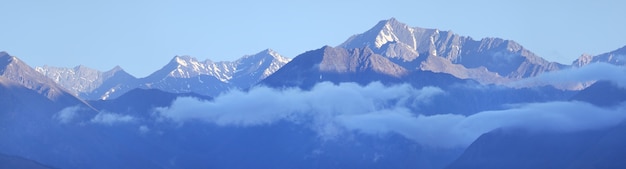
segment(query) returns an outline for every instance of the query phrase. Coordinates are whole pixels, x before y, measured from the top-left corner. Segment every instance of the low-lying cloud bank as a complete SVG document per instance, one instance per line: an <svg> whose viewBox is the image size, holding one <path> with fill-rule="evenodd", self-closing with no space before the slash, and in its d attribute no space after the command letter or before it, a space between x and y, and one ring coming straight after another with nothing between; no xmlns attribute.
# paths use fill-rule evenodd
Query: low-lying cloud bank
<svg viewBox="0 0 626 169"><path fill-rule="evenodd" d="M78 116L78 111L82 110L81 106L77 105L75 106L73 106L64 108L58 112L53 115L53 118L58 120L61 123L69 123Z"/></svg>
<svg viewBox="0 0 626 169"><path fill-rule="evenodd" d="M330 83L320 83L309 91L294 88L281 90L264 87L254 88L247 92L233 91L217 97L212 101L202 101L192 98L179 98L168 108L156 108L157 112L163 117L177 122L194 121L202 121L223 126L251 126L271 124L278 121L288 121L308 126L324 138L332 138L348 131L354 131L366 134L379 135L396 133L422 144L437 147L462 147L467 146L482 134L498 128L512 127L536 131L559 132L567 132L602 128L619 124L626 116L626 106L609 109L597 107L583 102L553 102L518 105L506 110L486 111L468 116L456 114L444 114L425 116L417 112L412 112L413 108L430 102L432 98L446 93L438 87L427 87L416 89L407 84L391 86L385 86L380 83L373 83L363 87L353 83L342 83L337 85Z"/></svg>
<svg viewBox="0 0 626 169"><path fill-rule="evenodd" d="M592 63L579 68L573 68L557 71L544 73L537 76L529 78L513 83L513 86L529 86L530 84L537 85L545 85L566 86L575 83L593 82L602 80L607 81L611 81L621 87L626 88L626 67L622 66L613 65L608 63L599 62L597 63Z"/></svg>
<svg viewBox="0 0 626 169"><path fill-rule="evenodd" d="M135 121L137 119L134 117L129 115L117 114L118 113L104 112L102 111L100 112L90 120L90 122L99 124L112 125L118 123L126 123Z"/></svg>
<svg viewBox="0 0 626 169"><path fill-rule="evenodd" d="M89 118L89 122L96 124L112 125L119 123L127 123L132 122L137 120L137 118L133 116L105 111L101 111L90 119ZM70 123L74 121L81 123L85 123L85 119L81 119L80 116L88 108L85 108L80 105L73 106L67 107L56 113L53 116L54 119L58 120L59 123L66 124Z"/></svg>
<svg viewBox="0 0 626 169"><path fill-rule="evenodd" d="M468 116L453 114L443 114L428 116L414 115L404 110L395 110L387 112L379 112L357 115L345 115L337 117L340 123L350 129L372 134L391 132L398 133L419 143L437 147L463 147L467 146L484 133L500 128L514 128L540 132L570 132L597 129L613 126L623 121L626 116L624 105L617 109L608 109L600 108L584 102L549 102L545 103L535 103L523 105L506 110L486 111Z"/></svg>

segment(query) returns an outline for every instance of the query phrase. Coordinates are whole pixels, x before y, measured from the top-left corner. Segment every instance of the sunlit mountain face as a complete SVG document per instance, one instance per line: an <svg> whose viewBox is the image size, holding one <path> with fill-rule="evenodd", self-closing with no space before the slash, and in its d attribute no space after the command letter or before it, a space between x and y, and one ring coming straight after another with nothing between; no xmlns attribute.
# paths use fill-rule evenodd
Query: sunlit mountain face
<svg viewBox="0 0 626 169"><path fill-rule="evenodd" d="M598 55L584 55L568 65L547 61L513 40L494 38L475 39L448 31L410 26L393 18L379 22L366 32L354 35L338 46L322 46L289 59L270 49L232 61L199 60L191 56L175 56L161 68L146 77L134 77L119 67L104 72L83 66L67 68L49 66L33 67L6 52L0 52L0 168L60 168L64 169L99 168L409 168L443 169L472 168L626 168L626 122L626 69L623 59L626 54L624 47Z"/></svg>

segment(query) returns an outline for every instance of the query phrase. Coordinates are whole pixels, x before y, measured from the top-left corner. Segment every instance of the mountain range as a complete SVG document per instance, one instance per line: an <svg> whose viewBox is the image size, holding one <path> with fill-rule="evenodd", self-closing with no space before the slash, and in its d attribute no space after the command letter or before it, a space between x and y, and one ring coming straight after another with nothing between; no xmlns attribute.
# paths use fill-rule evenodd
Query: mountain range
<svg viewBox="0 0 626 169"><path fill-rule="evenodd" d="M235 61L226 61L216 62L209 60L199 61L195 58L188 56L176 56L167 64L162 68L144 78L137 78L125 72L122 68L118 66L106 72L102 72L82 66L78 66L73 68L61 68L48 66L36 67L37 71L52 79L75 95L87 100L108 99L117 97L135 88L154 89L158 89L169 92L178 93L185 93L192 92L209 96L215 96L222 92L232 89L245 89L250 87L273 73L285 64L291 60L282 56L275 51L268 49L253 55L247 55Z"/></svg>
<svg viewBox="0 0 626 169"><path fill-rule="evenodd" d="M466 36L461 36L450 31L441 31L437 29L429 29L409 26L392 18L380 22L374 27L362 34L354 35L339 46L345 48L370 48L376 53L388 58L393 62L410 70L420 70L447 73L463 79L470 78L485 83L495 83L535 76L544 72L562 69L567 66L557 63L547 61L524 48L514 41L497 38L484 38L478 41Z"/></svg>
<svg viewBox="0 0 626 169"><path fill-rule="evenodd" d="M618 159L626 158L622 147L624 123L606 128L565 133L535 133L516 128L494 128L477 135L475 141L460 147L433 147L423 143L424 139L411 133L450 128L451 123L418 129L405 122L417 119L421 123L428 124L430 118L442 123L447 117L472 119L534 103L567 102L593 106L603 110L619 110L626 100L624 88L610 81L587 82L572 88L527 85L511 88L508 84L549 74L578 69L599 62L620 68L626 67L626 47L594 56L584 54L569 65L547 61L514 41L497 38L474 39L447 31L409 26L393 18L379 22L364 33L354 35L338 46L325 46L305 52L291 59L269 49L231 61L199 60L191 56L175 56L160 69L145 77L134 77L118 66L103 72L80 65L73 68L54 67L46 65L34 68L6 52L0 52L0 163L68 168L435 168L511 168L515 166L525 168L592 168L596 166L625 167ZM403 91L372 99L376 103L366 104L369 98L384 94L390 88L399 88ZM171 118L166 110L182 111L181 117ZM428 133L429 138L441 133L448 134L456 132ZM294 110L293 114L278 114L285 110ZM435 142L447 142L459 139L447 138ZM471 137L471 132L465 132L463 139ZM392 113L407 111L409 115ZM189 122L178 119L195 118ZM379 117L386 123L376 123ZM360 111L374 109L373 113ZM363 120L350 123L350 119Z"/></svg>
<svg viewBox="0 0 626 169"><path fill-rule="evenodd" d="M485 38L477 40L448 31L416 27L411 27L392 18L380 22L364 33L355 35L336 47L323 47L327 52L324 57L322 65L334 64L320 67L321 72L354 72L367 71L395 78L401 78L417 71L449 74L460 79L470 79L485 84L503 84L525 78L537 76L542 73L576 67L581 67L590 63L603 62L619 65L625 65L622 57L626 47L597 56L583 55L569 65L546 61L514 41L497 38ZM52 79L73 94L81 98L91 100L115 98L134 88L153 88L176 93L193 92L209 96L215 96L230 89L247 89L271 75L291 60L270 49L251 55L247 55L235 61L227 61L215 62L210 60L200 61L190 56L176 56L161 69L144 78L135 78L118 66L106 72L102 72L82 66L71 68L60 68L49 66L35 67L37 71ZM566 89L580 90L586 86L577 85Z"/></svg>

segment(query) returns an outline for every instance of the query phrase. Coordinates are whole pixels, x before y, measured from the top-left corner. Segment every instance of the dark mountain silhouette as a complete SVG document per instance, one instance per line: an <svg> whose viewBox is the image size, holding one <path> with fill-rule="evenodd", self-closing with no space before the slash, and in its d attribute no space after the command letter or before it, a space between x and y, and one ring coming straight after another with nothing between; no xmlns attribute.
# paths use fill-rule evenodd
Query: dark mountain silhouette
<svg viewBox="0 0 626 169"><path fill-rule="evenodd" d="M122 95L115 99L107 100L102 100L88 101L92 106L100 110L113 112L127 114L135 116L145 117L149 117L154 109L158 107L169 107L176 98L183 97L193 97L202 100L211 100L212 98L208 96L201 95L193 93L171 93L163 91L156 89L142 89L138 88L130 91Z"/></svg>
<svg viewBox="0 0 626 169"><path fill-rule="evenodd" d="M618 86L612 82L608 81L599 81L579 92L570 99L575 100L587 102L593 104L597 106L607 107L616 106L620 104L626 100L626 89Z"/></svg>
<svg viewBox="0 0 626 169"><path fill-rule="evenodd" d="M484 134L471 144L457 160L447 167L448 169L463 168L479 168L483 169L496 168L569 168L573 169L584 168L622 168L626 163L621 160L626 158L626 148L623 143L626 142L626 121L619 125L609 128L572 132L532 132L521 130L503 129L497 130ZM619 87L611 82L605 81L600 81L574 95L570 100L582 101L603 107L613 107L622 104L626 101L626 89Z"/></svg>
<svg viewBox="0 0 626 169"><path fill-rule="evenodd" d="M3 154L0 153L0 168L13 169L57 169L53 167L52 167L39 163L35 161L20 157L7 155Z"/></svg>
<svg viewBox="0 0 626 169"><path fill-rule="evenodd" d="M620 125L606 129L565 133L542 133L514 130L497 130L482 135L468 147L460 157L446 168L451 169L461 168L466 169L485 169L508 168L516 169L529 168L544 169L555 168L574 169L591 168L622 168L626 163L622 160L617 160L626 158L626 148L622 145L626 139L626 122Z"/></svg>

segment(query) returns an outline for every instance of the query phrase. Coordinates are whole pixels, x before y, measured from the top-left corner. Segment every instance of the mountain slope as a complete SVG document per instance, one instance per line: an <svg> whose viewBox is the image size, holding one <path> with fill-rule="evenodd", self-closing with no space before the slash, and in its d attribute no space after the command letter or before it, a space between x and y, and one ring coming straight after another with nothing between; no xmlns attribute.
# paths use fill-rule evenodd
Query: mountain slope
<svg viewBox="0 0 626 169"><path fill-rule="evenodd" d="M0 76L24 86L25 87L36 91L52 100L64 94L64 90L60 87L53 81L42 75L33 69L22 61L15 57L11 56L5 52L0 52Z"/></svg>
<svg viewBox="0 0 626 169"><path fill-rule="evenodd" d="M232 79L229 80L229 82L238 88L248 88L266 78L277 71L286 64L292 60L285 57L270 49L268 49L258 53L254 55L247 55L235 61L236 71L232 73Z"/></svg>
<svg viewBox="0 0 626 169"><path fill-rule="evenodd" d="M359 49L349 49L326 46L319 49L306 52L296 57L282 68L264 80L259 84L275 87L294 87L309 88L313 86L318 82L329 81L336 83L345 82L355 82L364 85L375 81L379 81L385 84L409 83L417 87L422 86L447 86L452 84L465 82L465 81L446 74L417 70L409 70L391 61L390 59L375 53L367 47Z"/></svg>
<svg viewBox="0 0 626 169"><path fill-rule="evenodd" d="M297 86L306 88L311 87L316 83L324 81L343 82L348 82L352 81L362 83L368 83L373 81L386 79L396 81L401 76L406 74L407 70L383 58L379 55L374 54L368 48L364 49L353 49L349 50L342 48L335 48L328 46L315 50L306 52L296 57L290 62L282 68L261 82L261 84L272 86Z"/></svg>
<svg viewBox="0 0 626 169"><path fill-rule="evenodd" d="M358 34L351 37L339 46L347 49L369 47L376 53L389 58L396 63L403 66L407 69L419 69L447 73L460 78L468 78L487 83L497 83L504 82L508 79L517 79L535 76L544 72L558 70L567 66L553 62L549 62L529 51L513 41L496 38L485 38L479 41L473 40L472 38L455 34L450 31L411 27L393 18L381 21L371 29L362 34Z"/></svg>
<svg viewBox="0 0 626 169"><path fill-rule="evenodd" d="M612 82L608 81L599 81L586 88L582 90L572 97L571 100L575 100L587 102L593 104L597 106L601 106L606 107L616 106L625 101L626 101L626 89L622 88L618 86Z"/></svg>
<svg viewBox="0 0 626 169"><path fill-rule="evenodd" d="M620 48L613 51L594 56L585 54L579 57L577 60L573 61L572 65L577 67L581 67L591 63L599 62L603 62L621 66L626 66L626 46Z"/></svg>
<svg viewBox="0 0 626 169"><path fill-rule="evenodd" d="M623 168L626 164L622 159L626 158L626 147L622 145L626 140L626 122L621 124L607 129L594 130L565 133L545 133L537 132L497 130L482 135L475 142L470 145L460 157L449 165L446 169L475 169L522 168L548 169L553 168L575 169L590 168Z"/></svg>
<svg viewBox="0 0 626 169"><path fill-rule="evenodd" d="M101 96L105 94L106 91L98 90L99 89L110 89L122 84L136 81L138 79L124 71L121 67L117 66L109 71L103 72L80 65L73 68L64 68L48 66L36 67L35 69L39 72L50 78L73 94L84 99L100 99L96 96Z"/></svg>
<svg viewBox="0 0 626 169"><path fill-rule="evenodd" d="M0 77L6 78L6 81L10 81L14 83L34 91L43 96L54 102L59 103L63 105L67 105L84 104L84 102L78 98L74 96L61 87L51 79L41 74L16 57L12 56L5 52L0 52Z"/></svg>
<svg viewBox="0 0 626 169"><path fill-rule="evenodd" d="M486 169L509 168L515 169L530 168L540 169L559 168L568 168L580 154L584 153L588 149L590 145L594 145L607 132L603 130L599 131L591 131L571 133L535 133L524 131L509 131L497 130L482 135L466 149L464 153L454 162L445 169Z"/></svg>
<svg viewBox="0 0 626 169"><path fill-rule="evenodd" d="M167 107L171 105L174 100L180 97L192 97L204 100L209 100L212 98L205 96L200 95L193 93L171 93L165 92L161 90L155 89L143 89L137 88L125 93L119 97L114 99L106 100L97 100L89 101L89 103L99 110L119 113L141 117L148 117L153 109L157 107Z"/></svg>
<svg viewBox="0 0 626 169"><path fill-rule="evenodd" d="M265 78L276 71L291 60L282 56L269 48L254 55L247 55L235 61L228 61L214 62L210 60L199 61L195 58L188 56L176 56L165 66L161 69L145 78L148 81L159 81L151 79L156 79L169 77L176 78L190 78L204 75L211 76L224 83L229 83L246 88Z"/></svg>
<svg viewBox="0 0 626 169"><path fill-rule="evenodd" d="M1 154L0 155L0 168L15 169L54 169L53 167L47 166L39 163L35 161L20 157L12 156Z"/></svg>
<svg viewBox="0 0 626 169"><path fill-rule="evenodd" d="M551 132L529 131L510 129L500 129L483 134L469 146L461 156L447 167L447 169L466 168L494 169L499 168L569 168L573 169L584 168L623 168L626 164L622 159L626 158L626 148L624 144L626 140L626 121L615 126L604 128L571 132ZM583 101L602 107L611 108L624 104L626 100L626 89L620 87L607 81L600 81L574 95L570 100Z"/></svg>
<svg viewBox="0 0 626 169"><path fill-rule="evenodd" d="M69 93L50 79L39 73L17 58L4 53L0 53L0 101L2 101L0 111L1 120L3 125L10 125L14 123L23 123L22 125L33 123L31 127L35 128L41 124L41 120L47 121L51 118L53 118L56 113L64 108L72 106L77 106L81 107L80 113L75 117L86 117L97 112L91 105Z"/></svg>
<svg viewBox="0 0 626 169"><path fill-rule="evenodd" d="M210 60L200 61L193 57L187 56L176 56L170 60L170 62L158 70L146 77L134 81L130 81L123 83L112 83L109 85L105 82L102 86L95 90L98 93L89 94L102 99L109 99L118 97L134 88L157 89L172 93L195 93L207 96L215 96L225 91L235 88L245 89L250 87L273 73L291 60L270 49L268 49L253 55L247 55L235 61L228 61L214 62Z"/></svg>

